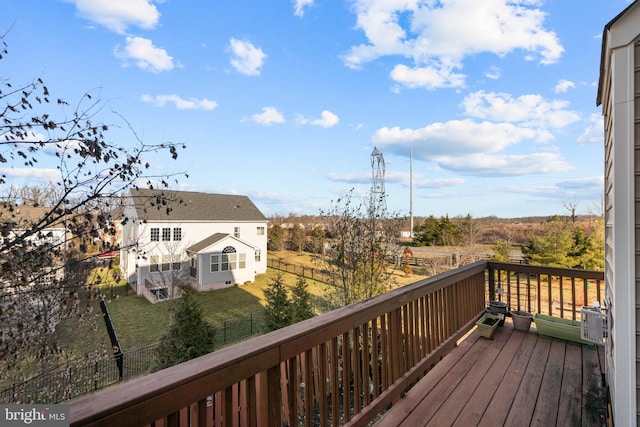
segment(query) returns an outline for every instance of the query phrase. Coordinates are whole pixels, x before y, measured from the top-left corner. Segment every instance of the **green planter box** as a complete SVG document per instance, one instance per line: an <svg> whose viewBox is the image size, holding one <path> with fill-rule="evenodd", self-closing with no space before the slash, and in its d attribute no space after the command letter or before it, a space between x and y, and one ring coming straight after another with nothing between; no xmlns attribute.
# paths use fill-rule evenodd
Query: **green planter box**
<svg viewBox="0 0 640 427"><path fill-rule="evenodd" d="M534 316L534 320L538 333L542 335L558 338L582 344L593 345L595 344L581 339L581 325L580 321L562 318L536 313Z"/></svg>
<svg viewBox="0 0 640 427"><path fill-rule="evenodd" d="M481 336L485 338L492 339L493 334L495 330L498 326L501 319L500 317L490 313L485 313L477 322L476 320L476 325Z"/></svg>

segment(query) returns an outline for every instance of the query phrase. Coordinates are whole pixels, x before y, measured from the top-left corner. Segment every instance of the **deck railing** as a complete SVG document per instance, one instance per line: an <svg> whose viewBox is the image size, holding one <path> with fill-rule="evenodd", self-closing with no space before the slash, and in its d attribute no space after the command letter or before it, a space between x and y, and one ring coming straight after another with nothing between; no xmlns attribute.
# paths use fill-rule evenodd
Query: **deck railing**
<svg viewBox="0 0 640 427"><path fill-rule="evenodd" d="M595 301L604 307L604 273L597 271L582 270L518 264L487 262L488 278L488 297L507 303L511 310L519 310L550 315L575 320L580 320L580 310L582 306L591 306Z"/></svg>
<svg viewBox="0 0 640 427"><path fill-rule="evenodd" d="M603 273L550 269L517 265L480 262L399 288L379 296L214 352L207 355L88 396L70 403L71 425L235 426L366 425L402 396L404 392L453 348L461 337L472 328L498 286L506 291L499 296L520 301L525 294L532 302L525 307L548 306L521 289L522 274L542 276L584 278L599 288L603 283ZM558 281L550 280L552 286Z"/></svg>

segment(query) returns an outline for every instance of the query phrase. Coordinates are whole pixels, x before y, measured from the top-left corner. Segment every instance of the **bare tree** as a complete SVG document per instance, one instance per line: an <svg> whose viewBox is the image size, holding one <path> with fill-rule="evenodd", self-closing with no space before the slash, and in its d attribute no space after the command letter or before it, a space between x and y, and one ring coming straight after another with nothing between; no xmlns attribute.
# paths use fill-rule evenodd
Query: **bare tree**
<svg viewBox="0 0 640 427"><path fill-rule="evenodd" d="M316 258L329 277L328 299L335 308L373 297L390 289L392 275L400 255L400 248L397 241L403 220L396 216L385 218L375 217L369 214L378 212L364 203L354 204L351 193L335 201L329 211L320 211L327 228L328 238L328 247L324 254Z"/></svg>
<svg viewBox="0 0 640 427"><path fill-rule="evenodd" d="M577 214L576 216L576 211L578 204L577 202L568 202L562 201L562 203L565 209L569 212L571 220L571 223L575 225L576 224Z"/></svg>
<svg viewBox="0 0 640 427"><path fill-rule="evenodd" d="M35 365L41 370L54 368L63 353L56 341L55 329L63 318L81 319L89 317L97 293L86 281L85 267L91 245L99 251L117 250L117 243L104 237L115 233L113 218L109 214L115 207L114 201L131 186L168 186L169 175L150 175L150 165L145 159L147 155L164 152L176 160L181 145L170 143L147 145L132 131L134 142L129 146L121 146L107 138L108 125L96 120L105 104L87 92L74 107L61 98L55 98L41 79L14 86L10 78L0 78L0 163L5 169L34 168L54 154L56 175L51 184L56 191L31 194L39 199L31 206L39 209L26 216L23 204L30 193L17 194L2 189L10 186L8 177L0 174L0 194L15 194L0 201L0 377L12 376L19 380L21 369L33 375ZM0 60L8 53L3 34L0 38ZM114 113L114 117L129 126L122 117ZM46 199L46 206L38 206ZM60 234L54 231L65 230Z"/></svg>

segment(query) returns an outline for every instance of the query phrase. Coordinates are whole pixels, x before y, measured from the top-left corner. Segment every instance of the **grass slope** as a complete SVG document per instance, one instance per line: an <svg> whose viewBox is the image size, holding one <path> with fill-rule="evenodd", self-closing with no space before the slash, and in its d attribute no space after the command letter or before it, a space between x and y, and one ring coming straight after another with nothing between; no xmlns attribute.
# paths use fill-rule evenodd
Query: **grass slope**
<svg viewBox="0 0 640 427"><path fill-rule="evenodd" d="M135 295L131 289L127 289L125 285L114 283L107 271L97 268L94 274L101 277L100 286L108 301L108 310L123 351L139 348L156 342L169 326L169 306L167 302L152 304L143 297ZM264 291L278 270L268 269L267 274L258 275L253 283L210 292L196 293L195 298L202 308L206 320L219 329L224 328L225 323L240 322L244 319L249 323L249 316L261 314L265 306ZM73 350L76 355L83 355L83 342L90 346L103 345L106 350L111 348L102 314L96 305L95 319L97 330L79 327L74 330ZM269 256L300 265L313 266L310 255L289 251L269 252ZM325 284L307 279L308 289L311 294L317 310L322 311L323 296L325 289ZM399 284L411 283L422 278L421 276L406 276L401 272L397 272L394 277ZM290 288L294 286L298 276L283 272L285 284ZM216 341L225 339L217 335ZM67 330L64 335L70 335Z"/></svg>

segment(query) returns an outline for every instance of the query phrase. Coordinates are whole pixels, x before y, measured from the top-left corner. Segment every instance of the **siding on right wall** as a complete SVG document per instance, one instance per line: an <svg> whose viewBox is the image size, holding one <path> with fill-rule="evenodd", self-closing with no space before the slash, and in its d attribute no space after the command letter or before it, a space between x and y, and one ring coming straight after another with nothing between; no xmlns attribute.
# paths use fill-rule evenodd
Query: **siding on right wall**
<svg viewBox="0 0 640 427"><path fill-rule="evenodd" d="M609 316L609 335L606 345L606 381L609 388L615 425L640 425L640 353L640 1L636 0L620 14L605 26L597 104L601 105L604 122L604 185L606 306Z"/></svg>
<svg viewBox="0 0 640 427"><path fill-rule="evenodd" d="M634 171L634 199L635 225L634 229L635 253L635 317L636 321L635 330L636 366L636 425L640 425L640 396L640 378L638 378L640 371L640 360L638 359L640 343L640 249L640 158L640 42L636 42L633 48L633 62L634 68L633 77L634 99L633 103L634 107L634 114L633 118L634 122L633 129L634 151L633 155Z"/></svg>

